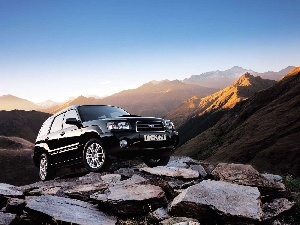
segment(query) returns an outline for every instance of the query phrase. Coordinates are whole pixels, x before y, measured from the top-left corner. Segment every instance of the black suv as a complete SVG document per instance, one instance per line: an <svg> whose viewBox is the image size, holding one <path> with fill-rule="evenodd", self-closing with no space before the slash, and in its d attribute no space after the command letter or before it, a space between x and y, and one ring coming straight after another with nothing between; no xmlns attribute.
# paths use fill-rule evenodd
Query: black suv
<svg viewBox="0 0 300 225"><path fill-rule="evenodd" d="M40 130L35 143L33 159L36 166L39 167L39 175L41 180L46 180L54 178L56 168L63 166L70 166L82 163L87 170L96 172L101 170L107 166L112 160L120 158L131 158L137 156L141 156L145 164L151 167L161 165L165 165L169 162L170 155L177 145L179 139L177 130L175 132L172 122L160 118L150 117L142 117L130 114L124 110L118 107L106 105L81 105L79 106L72 106L65 109L48 118L43 124Z"/></svg>

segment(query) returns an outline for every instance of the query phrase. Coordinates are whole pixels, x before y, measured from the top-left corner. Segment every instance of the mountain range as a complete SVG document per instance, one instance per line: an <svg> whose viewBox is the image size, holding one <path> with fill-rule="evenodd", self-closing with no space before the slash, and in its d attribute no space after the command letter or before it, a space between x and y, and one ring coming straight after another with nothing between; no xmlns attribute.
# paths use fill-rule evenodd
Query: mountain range
<svg viewBox="0 0 300 225"><path fill-rule="evenodd" d="M47 110L46 112L54 113L58 111L71 105L86 104L100 104L115 105L123 108L132 114L140 115L145 116L157 116L161 117L166 114L171 110L177 107L186 99L191 97L195 95L204 97L214 92L217 89L202 87L198 85L186 84L178 80L170 81L166 80L161 82L156 83L150 82L143 85L135 89L122 91L122 92L100 99L89 97L80 96L74 99L67 102L59 107L53 107Z"/></svg>
<svg viewBox="0 0 300 225"><path fill-rule="evenodd" d="M277 80L296 67L290 66L278 72L274 72L270 71L265 73L259 73L236 66L224 71L214 71L208 72L198 75L194 75L181 81L177 80L171 81L167 80L159 81L151 81L135 89L122 91L113 95L104 98L81 96L70 99L63 103L54 102L50 100L40 103L34 103L28 100L20 98L15 96L9 95L0 96L0 110L12 110L16 109L23 110L37 110L49 113L54 113L67 106L73 104L108 104L117 105L125 109L134 114L139 114L145 116L163 116L173 109L179 106L185 100L194 96L203 97L208 95L216 91L224 88L230 85L242 74L248 72L256 76L260 76L265 79Z"/></svg>
<svg viewBox="0 0 300 225"><path fill-rule="evenodd" d="M259 91L270 87L277 82L273 80L263 79L260 76L256 77L247 72L229 86L223 89L208 96L202 98L197 96L193 96L193 97L183 102L180 107L173 109L165 116L173 121L174 121L177 126L181 126L184 122L188 120L204 114L208 112L217 111L215 110L230 108L234 107L237 103L246 99L252 96Z"/></svg>
<svg viewBox="0 0 300 225"><path fill-rule="evenodd" d="M206 72L199 75L193 75L189 78L184 79L183 82L190 84L196 84L207 87L211 87L219 89L222 89L232 84L240 75L245 73L249 73L255 76L259 76L264 79L278 80L289 72L296 67L292 66L288 66L288 67L277 72L271 71L266 72L262 73L256 72L255 71L242 68L242 67L235 66L230 69L223 71L222 71L217 70L217 71Z"/></svg>
<svg viewBox="0 0 300 225"><path fill-rule="evenodd" d="M258 92L247 100L240 102L233 108L222 115L215 125L188 141L177 150L177 154L193 156L198 159L204 159L212 163L221 162L249 163L253 165L261 171L266 171L284 174L300 175L300 147L299 147L300 133L300 68L296 68L270 88Z"/></svg>

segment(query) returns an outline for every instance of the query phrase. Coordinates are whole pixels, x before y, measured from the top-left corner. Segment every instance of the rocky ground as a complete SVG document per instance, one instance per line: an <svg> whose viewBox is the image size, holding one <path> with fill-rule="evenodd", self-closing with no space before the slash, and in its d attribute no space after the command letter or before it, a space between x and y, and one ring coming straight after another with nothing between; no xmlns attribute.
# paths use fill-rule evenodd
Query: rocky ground
<svg viewBox="0 0 300 225"><path fill-rule="evenodd" d="M280 176L268 174L261 174L249 165L235 164L219 164L215 166L204 163L186 157L172 158L167 167L160 167L150 168L139 162L133 161L126 161L121 163L113 164L109 172L97 173L88 173L66 178L58 178L51 181L41 182L19 187L7 184L0 184L0 225L65 224L80 224L84 225L113 224L123 225L128 224L162 224L166 225L175 224L179 225L216 224L281 224L280 216L290 210L294 204L291 194L286 189Z"/></svg>

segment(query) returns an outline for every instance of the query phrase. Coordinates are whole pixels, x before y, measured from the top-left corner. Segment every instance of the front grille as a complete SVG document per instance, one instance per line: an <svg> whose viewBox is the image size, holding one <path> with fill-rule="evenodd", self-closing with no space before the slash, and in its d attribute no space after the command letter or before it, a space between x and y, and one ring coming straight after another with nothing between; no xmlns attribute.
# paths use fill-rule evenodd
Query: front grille
<svg viewBox="0 0 300 225"><path fill-rule="evenodd" d="M151 131L149 132L154 131L152 132L157 131L164 131L164 127L162 122L158 121L141 121L137 122L137 131Z"/></svg>

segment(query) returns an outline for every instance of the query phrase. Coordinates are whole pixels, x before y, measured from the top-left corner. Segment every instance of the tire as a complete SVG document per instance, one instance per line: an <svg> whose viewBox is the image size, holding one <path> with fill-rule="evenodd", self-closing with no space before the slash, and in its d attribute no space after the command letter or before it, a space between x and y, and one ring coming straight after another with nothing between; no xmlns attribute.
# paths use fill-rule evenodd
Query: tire
<svg viewBox="0 0 300 225"><path fill-rule="evenodd" d="M148 167L165 166L168 164L168 163L170 159L170 156L160 156L156 157L145 157L144 156L143 161Z"/></svg>
<svg viewBox="0 0 300 225"><path fill-rule="evenodd" d="M39 176L42 181L50 180L54 178L55 176L55 171L50 165L49 160L47 154L43 153L44 154L41 154L39 162Z"/></svg>
<svg viewBox="0 0 300 225"><path fill-rule="evenodd" d="M103 147L102 148L102 143L97 139L90 139L85 145L83 153L83 162L86 169L91 172L99 172L106 168L108 164L108 159L105 151Z"/></svg>

